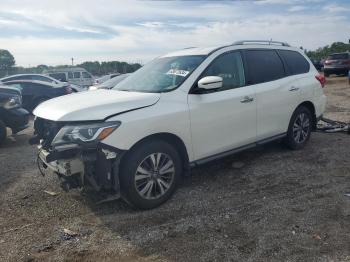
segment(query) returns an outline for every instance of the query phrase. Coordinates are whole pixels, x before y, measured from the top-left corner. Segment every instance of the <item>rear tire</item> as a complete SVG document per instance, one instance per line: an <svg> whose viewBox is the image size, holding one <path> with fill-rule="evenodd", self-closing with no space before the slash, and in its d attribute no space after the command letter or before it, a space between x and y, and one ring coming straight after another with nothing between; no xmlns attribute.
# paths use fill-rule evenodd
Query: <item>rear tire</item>
<svg viewBox="0 0 350 262"><path fill-rule="evenodd" d="M132 206L139 209L151 209L160 205L169 199L175 191L181 176L182 168L182 163L179 154L172 145L164 141L158 140L147 141L138 145L129 152L127 154L123 160L121 167L120 178L122 197Z"/></svg>
<svg viewBox="0 0 350 262"><path fill-rule="evenodd" d="M0 146L6 139L7 135L7 131L6 126L3 121L0 120Z"/></svg>
<svg viewBox="0 0 350 262"><path fill-rule="evenodd" d="M312 115L309 109L305 106L301 106L296 109L291 118L288 129L287 133L287 137L285 138L285 142L289 148L295 150L303 148L309 140L311 133L313 121Z"/></svg>

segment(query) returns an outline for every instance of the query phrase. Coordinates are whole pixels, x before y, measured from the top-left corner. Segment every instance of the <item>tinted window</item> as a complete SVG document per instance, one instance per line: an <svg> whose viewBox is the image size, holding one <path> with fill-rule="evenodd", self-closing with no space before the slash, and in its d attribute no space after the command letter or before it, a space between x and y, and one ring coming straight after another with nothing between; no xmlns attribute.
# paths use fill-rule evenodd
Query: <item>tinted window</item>
<svg viewBox="0 0 350 262"><path fill-rule="evenodd" d="M53 83L53 80L49 78L42 76L38 75L34 75L30 78L32 78L32 80L37 80L51 83L52 81Z"/></svg>
<svg viewBox="0 0 350 262"><path fill-rule="evenodd" d="M341 54L336 54L328 55L330 56L326 59L328 60L332 60L345 59L349 59L349 54L347 53L339 53Z"/></svg>
<svg viewBox="0 0 350 262"><path fill-rule="evenodd" d="M73 75L74 78L80 78L80 72L74 72Z"/></svg>
<svg viewBox="0 0 350 262"><path fill-rule="evenodd" d="M200 78L207 76L219 76L223 78L223 87L218 91L225 90L240 87L245 85L245 80L243 64L240 52L234 52L230 53L227 53L216 58L205 71Z"/></svg>
<svg viewBox="0 0 350 262"><path fill-rule="evenodd" d="M87 72L82 72L83 79L84 78L91 78L91 74L90 76Z"/></svg>
<svg viewBox="0 0 350 262"><path fill-rule="evenodd" d="M278 50L279 53L285 61L288 73L288 75L292 75L301 74L309 72L310 67L309 62L299 53L294 51L282 50Z"/></svg>
<svg viewBox="0 0 350 262"><path fill-rule="evenodd" d="M17 83L10 83L12 84L8 84L8 86L15 88L22 91L23 90L23 86L21 84Z"/></svg>
<svg viewBox="0 0 350 262"><path fill-rule="evenodd" d="M52 73L48 75L50 75L50 76L60 81L66 82L67 81L66 76L66 74L64 73Z"/></svg>
<svg viewBox="0 0 350 262"><path fill-rule="evenodd" d="M19 80L26 79L31 79L29 78L31 77L27 76L21 75L23 76L16 76L10 77L3 79L4 82L7 81Z"/></svg>
<svg viewBox="0 0 350 262"><path fill-rule="evenodd" d="M68 72L68 78L71 79L73 78L73 73L72 72Z"/></svg>
<svg viewBox="0 0 350 262"><path fill-rule="evenodd" d="M279 79L284 77L285 75L283 64L280 58L275 50L247 50L246 53L247 62L247 66L249 71L249 76L251 84L255 84L262 83Z"/></svg>

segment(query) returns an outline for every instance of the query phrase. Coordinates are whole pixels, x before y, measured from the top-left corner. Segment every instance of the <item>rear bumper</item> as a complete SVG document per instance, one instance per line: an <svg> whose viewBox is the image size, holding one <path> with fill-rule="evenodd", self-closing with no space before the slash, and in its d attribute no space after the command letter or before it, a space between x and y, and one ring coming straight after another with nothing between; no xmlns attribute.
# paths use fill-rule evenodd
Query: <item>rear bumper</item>
<svg viewBox="0 0 350 262"><path fill-rule="evenodd" d="M323 93L316 102L315 104L314 102L315 108L315 110L316 118L320 118L324 113L326 108L327 98Z"/></svg>
<svg viewBox="0 0 350 262"><path fill-rule="evenodd" d="M5 125L12 129L12 133L16 133L28 127L29 117L29 112L26 110L22 108L13 108L15 109L10 109L8 110L2 109L1 113L3 121L4 121Z"/></svg>

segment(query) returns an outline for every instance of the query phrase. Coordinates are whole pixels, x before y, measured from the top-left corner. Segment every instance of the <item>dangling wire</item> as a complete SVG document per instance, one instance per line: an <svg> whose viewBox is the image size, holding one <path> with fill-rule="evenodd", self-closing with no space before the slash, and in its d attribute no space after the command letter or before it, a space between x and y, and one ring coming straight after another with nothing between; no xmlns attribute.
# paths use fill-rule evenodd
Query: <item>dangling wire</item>
<svg viewBox="0 0 350 262"><path fill-rule="evenodd" d="M42 168L41 162L42 164L43 162L40 157L39 155L40 155L42 149L40 149L37 155L37 161L36 159L37 165L41 175L44 176L45 176L45 174Z"/></svg>

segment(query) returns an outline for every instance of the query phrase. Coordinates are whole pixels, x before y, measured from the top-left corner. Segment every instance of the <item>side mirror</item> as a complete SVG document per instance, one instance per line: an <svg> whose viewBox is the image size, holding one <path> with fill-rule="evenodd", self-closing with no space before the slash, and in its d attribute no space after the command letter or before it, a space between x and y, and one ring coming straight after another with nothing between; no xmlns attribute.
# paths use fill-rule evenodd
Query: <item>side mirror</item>
<svg viewBox="0 0 350 262"><path fill-rule="evenodd" d="M208 90L221 88L223 84L223 78L218 76L206 76L198 81L198 86L199 88Z"/></svg>

